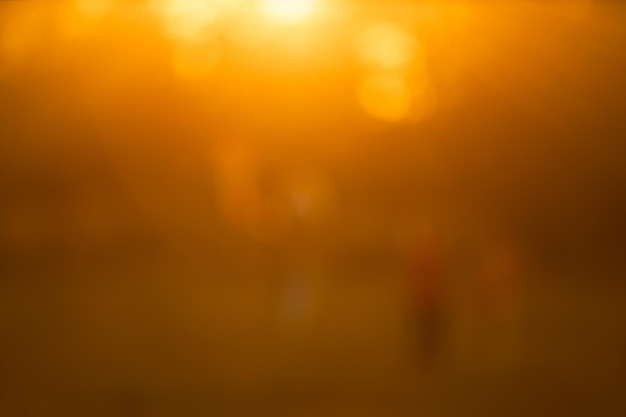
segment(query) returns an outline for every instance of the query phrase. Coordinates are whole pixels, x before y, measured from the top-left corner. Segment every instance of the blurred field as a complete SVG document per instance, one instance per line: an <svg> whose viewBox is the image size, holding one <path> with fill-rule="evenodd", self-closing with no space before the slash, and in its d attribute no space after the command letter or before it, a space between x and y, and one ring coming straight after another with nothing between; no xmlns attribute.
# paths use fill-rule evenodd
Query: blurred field
<svg viewBox="0 0 626 417"><path fill-rule="evenodd" d="M560 283L545 273L534 276L528 290L528 309L515 356L502 356L497 340L479 339L473 350L452 337L436 367L424 373L407 341L412 330L400 308L403 298L389 272L372 275L351 271L352 282L341 282L346 276L323 275L324 285L315 306L315 316L306 327L293 328L277 319L272 291L254 275L219 283L198 280L198 269L192 274L159 263L167 273L152 273L143 268L120 268L103 276L90 275L64 289L60 283L72 279L70 273L56 278L54 285L39 278L36 285L22 276L19 283L3 279L3 406L7 415L37 415L50 413L104 415L364 415L478 415L508 413L512 415L601 412L612 416L624 408L621 389L624 373L624 309L622 284L595 284L576 282L574 276L558 276Z"/></svg>

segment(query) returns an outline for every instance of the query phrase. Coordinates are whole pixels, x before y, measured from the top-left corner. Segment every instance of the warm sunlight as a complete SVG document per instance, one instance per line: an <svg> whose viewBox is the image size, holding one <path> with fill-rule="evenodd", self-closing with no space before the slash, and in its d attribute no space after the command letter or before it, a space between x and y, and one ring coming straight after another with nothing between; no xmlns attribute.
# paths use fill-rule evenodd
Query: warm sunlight
<svg viewBox="0 0 626 417"><path fill-rule="evenodd" d="M200 37L217 18L219 10L219 2L204 0L151 0L151 4L153 11L162 21L165 29L169 35L184 39L194 39Z"/></svg>
<svg viewBox="0 0 626 417"><path fill-rule="evenodd" d="M424 91L428 83L426 72L426 63L418 41L414 35L396 22L379 22L369 27L356 39L356 52L361 62L364 75L357 89L358 100L363 110L374 118L388 122L398 122L409 117L413 109L414 101L417 93Z"/></svg>
<svg viewBox="0 0 626 417"><path fill-rule="evenodd" d="M626 1L597 0L0 0L0 417L462 417L589 417L625 416L626 278L626 129Z"/></svg>
<svg viewBox="0 0 626 417"><path fill-rule="evenodd" d="M288 24L297 23L307 18L312 12L315 6L315 0L263 0L262 5L263 10L266 15L274 20Z"/></svg>
<svg viewBox="0 0 626 417"><path fill-rule="evenodd" d="M111 10L112 6L112 0L76 0L76 5L79 11L86 16L95 18L104 16Z"/></svg>

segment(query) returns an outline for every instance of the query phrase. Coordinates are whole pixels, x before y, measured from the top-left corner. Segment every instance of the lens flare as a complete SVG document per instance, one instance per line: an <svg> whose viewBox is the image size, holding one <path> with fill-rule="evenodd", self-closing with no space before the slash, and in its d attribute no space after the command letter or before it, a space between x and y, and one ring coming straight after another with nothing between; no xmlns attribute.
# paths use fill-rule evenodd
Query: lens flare
<svg viewBox="0 0 626 417"><path fill-rule="evenodd" d="M265 14L273 20L284 23L290 24L297 23L304 20L311 15L315 6L315 0L263 0L262 4L262 8Z"/></svg>

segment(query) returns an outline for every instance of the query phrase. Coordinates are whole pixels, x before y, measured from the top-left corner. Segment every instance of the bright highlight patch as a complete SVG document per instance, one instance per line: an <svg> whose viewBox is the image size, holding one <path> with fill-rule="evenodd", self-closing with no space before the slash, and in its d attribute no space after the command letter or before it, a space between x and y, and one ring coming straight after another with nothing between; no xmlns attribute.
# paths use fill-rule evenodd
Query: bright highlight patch
<svg viewBox="0 0 626 417"><path fill-rule="evenodd" d="M299 22L311 15L315 6L315 0L263 0L262 4L262 8L265 14L272 19L280 22L290 24Z"/></svg>
<svg viewBox="0 0 626 417"><path fill-rule="evenodd" d="M221 2L208 0L152 0L152 10L162 21L165 29L168 34L177 38L189 40L198 38L206 31L209 26L217 20Z"/></svg>

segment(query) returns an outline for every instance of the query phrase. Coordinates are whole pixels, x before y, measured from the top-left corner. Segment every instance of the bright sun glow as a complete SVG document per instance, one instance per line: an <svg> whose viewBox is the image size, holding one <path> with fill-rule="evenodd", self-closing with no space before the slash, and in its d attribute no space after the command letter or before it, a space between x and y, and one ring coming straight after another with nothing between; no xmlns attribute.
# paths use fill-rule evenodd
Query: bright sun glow
<svg viewBox="0 0 626 417"><path fill-rule="evenodd" d="M220 10L218 6L222 2L207 0L151 0L151 5L154 12L160 17L163 22L165 30L171 35L183 39L195 39L201 36L204 32L216 19Z"/></svg>
<svg viewBox="0 0 626 417"><path fill-rule="evenodd" d="M263 0L262 7L265 14L274 20L285 23L297 23L307 18L313 11L316 1L314 0Z"/></svg>

